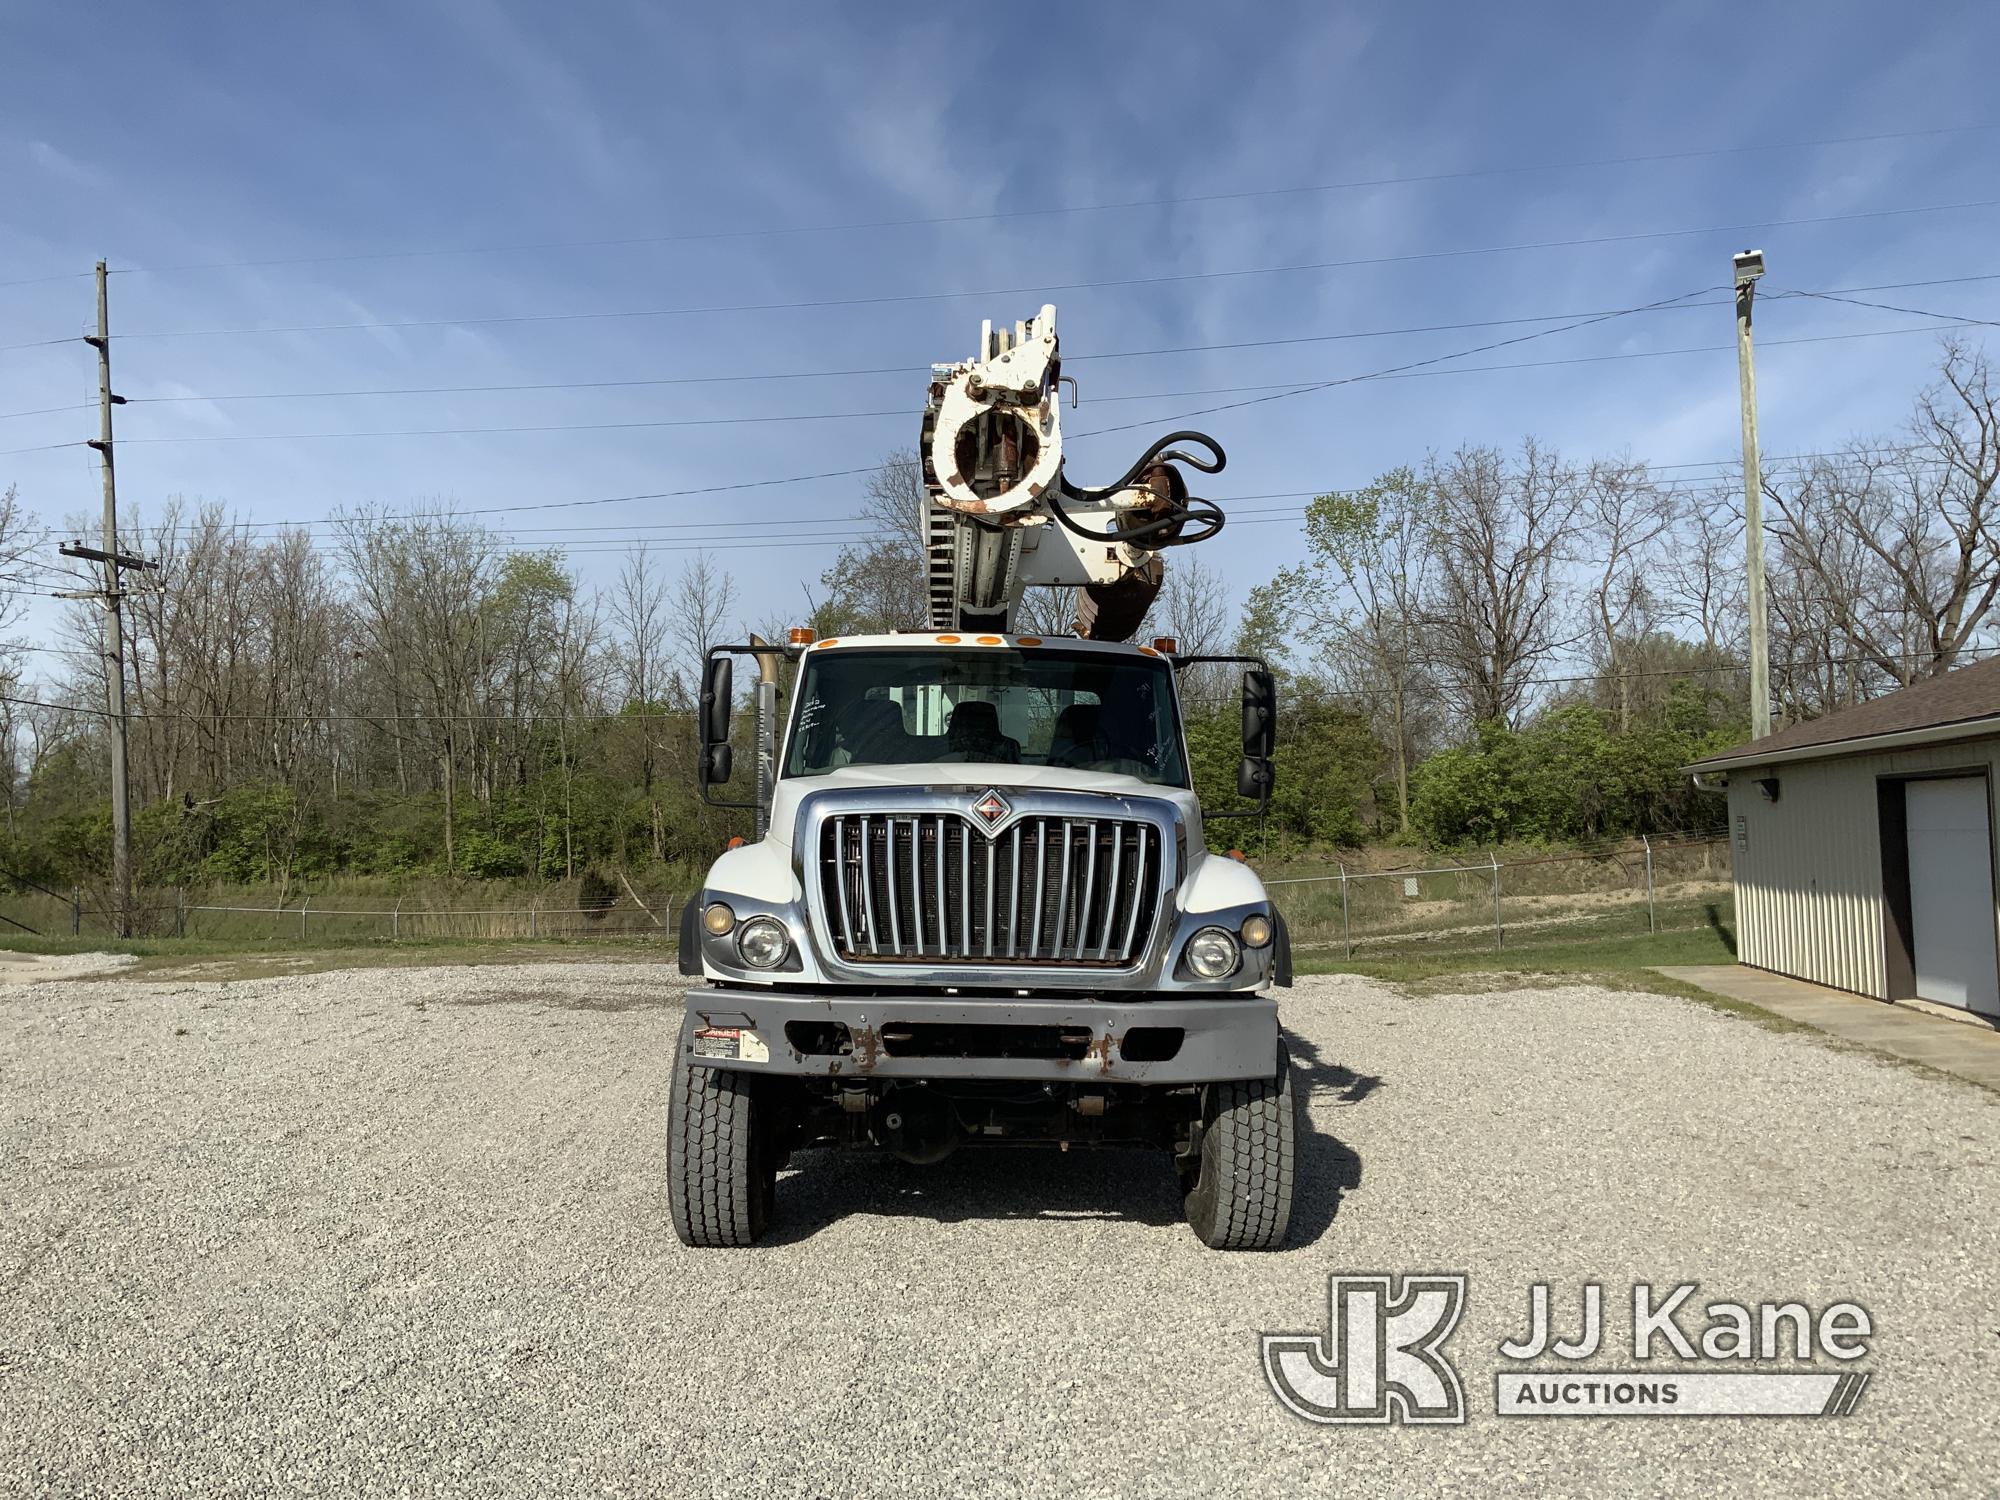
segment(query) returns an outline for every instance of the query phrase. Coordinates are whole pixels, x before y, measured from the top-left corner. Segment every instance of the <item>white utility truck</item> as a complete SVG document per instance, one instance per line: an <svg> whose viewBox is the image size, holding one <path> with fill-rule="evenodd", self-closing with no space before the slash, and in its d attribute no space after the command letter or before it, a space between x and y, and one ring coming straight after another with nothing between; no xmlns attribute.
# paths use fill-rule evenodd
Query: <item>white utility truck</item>
<svg viewBox="0 0 2000 1500"><path fill-rule="evenodd" d="M934 367L921 449L930 501L931 630L714 648L709 657L701 710L704 795L730 780L733 657L758 662L755 798L757 837L722 854L682 913L681 970L706 982L689 992L669 1107L669 1196L675 1232L691 1246L749 1245L771 1220L777 1170L801 1147L874 1147L926 1164L967 1145L1028 1142L1155 1147L1172 1155L1193 1230L1214 1248L1271 1248L1284 1238L1296 1184L1294 1095L1271 987L1291 982L1285 925L1245 862L1207 852L1203 819L1256 814L1269 796L1274 716L1272 676L1255 658L1181 656L1169 640L1129 644L1162 582L1162 550L1216 533L1221 510L1188 494L1180 463L1213 474L1225 461L1215 442L1192 432L1163 437L1113 486L1074 489L1064 476L1054 308L1010 331L985 328L977 359ZM1243 664L1243 751L1235 806L1203 809L1194 792L1176 677L1189 664ZM1016 634L1014 613L1027 586L1075 590L1074 635ZM786 727L777 733L777 680L787 665L793 677Z"/></svg>

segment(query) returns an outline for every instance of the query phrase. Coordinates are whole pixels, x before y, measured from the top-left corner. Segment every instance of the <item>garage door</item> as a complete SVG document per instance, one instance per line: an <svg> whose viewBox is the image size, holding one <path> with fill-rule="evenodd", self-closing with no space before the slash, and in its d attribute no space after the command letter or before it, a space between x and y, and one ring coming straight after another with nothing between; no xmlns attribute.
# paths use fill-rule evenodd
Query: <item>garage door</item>
<svg viewBox="0 0 2000 1500"><path fill-rule="evenodd" d="M1987 784L1984 776L1910 781L1906 786L1915 986L1917 997L2000 1016L2000 977L1996 977L1996 929Z"/></svg>

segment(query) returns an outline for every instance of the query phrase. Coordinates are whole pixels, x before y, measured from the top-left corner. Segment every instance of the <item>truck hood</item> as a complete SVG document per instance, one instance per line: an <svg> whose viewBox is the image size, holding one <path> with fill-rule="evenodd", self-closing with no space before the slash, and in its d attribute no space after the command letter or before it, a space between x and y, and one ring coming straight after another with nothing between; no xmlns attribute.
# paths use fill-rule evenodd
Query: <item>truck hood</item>
<svg viewBox="0 0 2000 1500"><path fill-rule="evenodd" d="M969 801L991 787L1005 795L1010 789L1059 790L1173 803L1189 830L1190 842L1200 848L1200 813L1197 798L1187 789L1155 784L1134 776L1057 767L1000 763L961 762L850 766L817 776L784 778L776 787L767 839L790 849L801 801L817 793L836 790L878 790L888 802L901 792L963 791Z"/></svg>

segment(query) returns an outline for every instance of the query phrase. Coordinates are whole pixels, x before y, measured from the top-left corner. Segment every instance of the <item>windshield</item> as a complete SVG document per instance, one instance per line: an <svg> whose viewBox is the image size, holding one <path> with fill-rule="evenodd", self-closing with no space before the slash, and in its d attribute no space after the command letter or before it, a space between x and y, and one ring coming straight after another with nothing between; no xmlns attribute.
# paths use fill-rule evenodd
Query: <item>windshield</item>
<svg viewBox="0 0 2000 1500"><path fill-rule="evenodd" d="M821 775L847 765L969 762L1038 765L1125 774L1158 784L1187 786L1168 664L1156 658L1040 649L935 650L916 648L860 649L808 654L798 684L798 707L784 770L787 776Z"/></svg>

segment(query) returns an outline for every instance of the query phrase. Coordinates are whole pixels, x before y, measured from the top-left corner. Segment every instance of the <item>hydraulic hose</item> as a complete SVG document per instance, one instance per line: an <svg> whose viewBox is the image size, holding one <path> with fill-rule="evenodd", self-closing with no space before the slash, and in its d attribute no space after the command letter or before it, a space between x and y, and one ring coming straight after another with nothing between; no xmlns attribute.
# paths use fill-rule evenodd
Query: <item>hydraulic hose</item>
<svg viewBox="0 0 2000 1500"><path fill-rule="evenodd" d="M1219 473L1227 464L1226 454L1218 442L1209 435L1194 430L1180 430L1165 435L1151 444L1117 481L1105 487L1074 489L1070 492L1085 500L1100 501L1134 484L1149 466L1158 458L1184 463L1205 473ZM1190 440L1206 447L1214 457L1212 463L1195 455L1178 451L1166 452L1170 445L1183 440Z"/></svg>
<svg viewBox="0 0 2000 1500"><path fill-rule="evenodd" d="M1051 509L1060 525L1073 534L1095 541L1111 540L1153 550L1205 541L1220 532L1225 523L1224 513L1215 502L1187 494L1185 481L1177 470L1170 470L1173 493L1164 499L1162 513L1136 525L1098 532L1070 520L1063 501L1098 503L1130 487L1156 462L1184 463L1205 473L1218 473L1227 465L1226 453L1212 436L1187 429L1167 434L1153 442L1116 482L1100 488L1076 488L1064 481ZM1192 441L1208 449L1213 461L1169 446L1180 441Z"/></svg>

